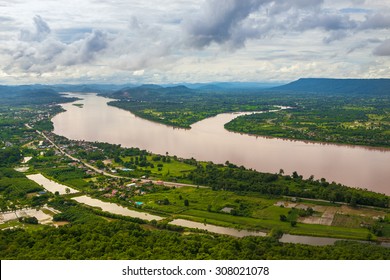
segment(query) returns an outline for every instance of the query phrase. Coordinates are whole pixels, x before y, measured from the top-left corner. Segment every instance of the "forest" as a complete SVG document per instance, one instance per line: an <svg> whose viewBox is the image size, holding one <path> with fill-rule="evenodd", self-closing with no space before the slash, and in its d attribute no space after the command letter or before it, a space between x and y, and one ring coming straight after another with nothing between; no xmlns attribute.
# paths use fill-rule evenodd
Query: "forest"
<svg viewBox="0 0 390 280"><path fill-rule="evenodd" d="M257 259L333 259L390 259L390 250L379 246L349 241L338 242L335 246L314 246L294 244L281 244L275 238L247 237L240 239L220 235L200 234L181 235L180 233L163 230L146 230L141 226L132 222L118 221L109 222L102 220L69 225L58 228L48 227L43 230L35 231L28 231L21 229L0 231L0 259L42 259L46 260L59 259L72 259L76 260L93 259L119 259L123 260L142 259L204 259L229 260L244 259L248 260Z"/></svg>

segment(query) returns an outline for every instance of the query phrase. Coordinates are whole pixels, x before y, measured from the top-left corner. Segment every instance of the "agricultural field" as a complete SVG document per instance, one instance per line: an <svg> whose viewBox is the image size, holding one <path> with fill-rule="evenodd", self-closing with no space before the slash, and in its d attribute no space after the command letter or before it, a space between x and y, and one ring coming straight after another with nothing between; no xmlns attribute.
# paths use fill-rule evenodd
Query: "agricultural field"
<svg viewBox="0 0 390 280"><path fill-rule="evenodd" d="M370 232L369 228L376 224L379 219L384 219L388 213L384 210L378 210L363 208L355 208L343 205L324 206L313 201L309 203L293 203L289 200L284 201L250 193L240 195L229 191L214 191L210 189L202 189L190 187L184 187L161 191L140 196L135 199L143 202L143 209L167 214L174 218L183 218L199 222L234 228L257 230L268 232L272 230L280 230L286 233L356 239L366 239Z"/></svg>

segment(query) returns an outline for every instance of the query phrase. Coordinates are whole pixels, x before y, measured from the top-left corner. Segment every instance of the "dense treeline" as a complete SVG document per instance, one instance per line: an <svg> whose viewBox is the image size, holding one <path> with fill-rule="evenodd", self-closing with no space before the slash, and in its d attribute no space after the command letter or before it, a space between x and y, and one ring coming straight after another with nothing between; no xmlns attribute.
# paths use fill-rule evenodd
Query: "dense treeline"
<svg viewBox="0 0 390 280"><path fill-rule="evenodd" d="M310 179L305 180L295 172L290 176L284 176L277 174L262 173L241 167L239 168L231 164L226 167L223 167L210 163L204 167L200 165L194 170L187 175L190 180L197 184L210 186L216 190L228 190L238 192L244 192L248 191L275 196L281 195L320 199L328 200L334 202L344 202L353 205L357 204L381 207L389 207L389 197L385 195L364 190L347 187L339 184L329 183L323 179L315 181Z"/></svg>
<svg viewBox="0 0 390 280"><path fill-rule="evenodd" d="M9 147L11 148L0 149L0 167L3 166L13 165L20 162L21 158L22 158L20 150L16 147Z"/></svg>
<svg viewBox="0 0 390 280"><path fill-rule="evenodd" d="M18 205L31 206L37 206L47 201L47 195L28 197L28 194L40 191L44 191L42 187L36 183L26 178L24 174L16 171L10 168L0 168L0 211L6 211L15 206L16 201Z"/></svg>
<svg viewBox="0 0 390 280"><path fill-rule="evenodd" d="M225 236L197 235L182 235L178 233L167 231L155 231L145 230L137 224L121 221L111 222L99 221L82 224L65 225L59 228L48 228L38 231L25 231L21 229L0 231L0 259L7 259L390 259L390 249L378 246L353 242L340 242L333 246L315 246L292 244L283 244L272 238L250 237L239 239Z"/></svg>

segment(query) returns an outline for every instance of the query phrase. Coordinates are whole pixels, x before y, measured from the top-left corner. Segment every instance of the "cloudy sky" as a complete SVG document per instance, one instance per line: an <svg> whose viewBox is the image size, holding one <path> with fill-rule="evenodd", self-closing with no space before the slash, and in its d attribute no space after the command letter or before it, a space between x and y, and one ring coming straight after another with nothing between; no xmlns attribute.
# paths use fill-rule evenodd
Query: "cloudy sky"
<svg viewBox="0 0 390 280"><path fill-rule="evenodd" d="M149 83L199 82L222 81L289 81L302 77L374 78L390 78L390 0L204 0L69 0L65 1L51 0L0 0L0 84L47 83Z"/></svg>

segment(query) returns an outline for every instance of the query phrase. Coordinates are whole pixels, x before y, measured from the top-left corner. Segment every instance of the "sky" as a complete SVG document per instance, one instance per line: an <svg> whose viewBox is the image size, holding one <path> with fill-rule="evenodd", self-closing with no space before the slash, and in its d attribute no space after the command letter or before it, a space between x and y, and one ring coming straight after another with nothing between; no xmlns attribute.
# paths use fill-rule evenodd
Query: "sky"
<svg viewBox="0 0 390 280"><path fill-rule="evenodd" d="M25 84L40 83L45 84L68 83L187 83L208 82L285 82L304 77L354 78L390 78L390 0L190 0L69 0L65 1L51 0L18 0L6 1L0 0L0 84Z"/></svg>

